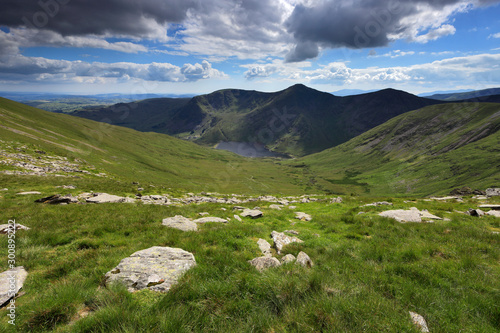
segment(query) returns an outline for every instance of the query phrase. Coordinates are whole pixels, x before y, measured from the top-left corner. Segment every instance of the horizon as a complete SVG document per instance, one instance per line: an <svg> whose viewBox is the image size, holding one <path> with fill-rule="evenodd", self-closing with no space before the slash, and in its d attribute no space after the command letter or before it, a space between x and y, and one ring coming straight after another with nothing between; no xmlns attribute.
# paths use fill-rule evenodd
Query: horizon
<svg viewBox="0 0 500 333"><path fill-rule="evenodd" d="M423 0L417 3L392 0L374 2L365 0L342 1L316 0L244 1L212 0L201 3L175 0L111 3L103 11L101 2L74 0L70 2L59 0L35 3L27 0L7 0L0 15L0 92L52 93L75 95L117 94L130 95L147 94L200 95L227 88L271 92L279 91L295 84L303 84L314 89L330 93L341 90L380 90L388 87L417 95L436 91L479 90L500 86L500 0L435 1Z"/></svg>

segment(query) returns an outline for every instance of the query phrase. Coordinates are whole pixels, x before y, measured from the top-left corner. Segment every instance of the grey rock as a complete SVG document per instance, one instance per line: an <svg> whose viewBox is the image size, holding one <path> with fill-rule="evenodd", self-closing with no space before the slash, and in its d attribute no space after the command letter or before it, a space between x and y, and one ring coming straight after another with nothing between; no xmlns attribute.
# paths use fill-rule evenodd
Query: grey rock
<svg viewBox="0 0 500 333"><path fill-rule="evenodd" d="M265 256L261 257L255 258L249 261L250 264L254 266L257 270L261 272L266 269L280 266L281 264L278 259L268 256Z"/></svg>
<svg viewBox="0 0 500 333"><path fill-rule="evenodd" d="M240 216L238 215L234 215L234 218L240 222L242 222L242 220Z"/></svg>
<svg viewBox="0 0 500 333"><path fill-rule="evenodd" d="M198 215L203 216L209 215L209 213L207 212L201 212L199 213L198 214Z"/></svg>
<svg viewBox="0 0 500 333"><path fill-rule="evenodd" d="M31 191L27 192L22 192L16 193L19 195L40 195L41 193L42 192L34 191Z"/></svg>
<svg viewBox="0 0 500 333"><path fill-rule="evenodd" d="M340 197L336 197L338 198L332 198L330 202L331 203L342 203L343 201L344 200Z"/></svg>
<svg viewBox="0 0 500 333"><path fill-rule="evenodd" d="M439 217L430 213L426 210L419 211L421 218L430 219L438 220L442 220L443 219Z"/></svg>
<svg viewBox="0 0 500 333"><path fill-rule="evenodd" d="M299 232L298 232L294 230L285 230L284 233L287 233L295 235L299 235Z"/></svg>
<svg viewBox="0 0 500 333"><path fill-rule="evenodd" d="M419 211L417 210L419 209L412 209L408 210L392 210L386 211L379 213L379 216L387 217L392 218L402 223L407 222L422 222L421 216Z"/></svg>
<svg viewBox="0 0 500 333"><path fill-rule="evenodd" d="M105 274L106 284L117 281L125 284L129 291L132 292L148 288L154 291L165 292L169 291L172 286L177 283L181 276L188 270L195 266L196 262L193 254L178 248L162 247L156 246L151 248L139 251L124 259L113 269Z"/></svg>
<svg viewBox="0 0 500 333"><path fill-rule="evenodd" d="M125 201L125 198L123 197L118 196L105 193L100 193L93 197L86 199L86 202L93 203L120 203Z"/></svg>
<svg viewBox="0 0 500 333"><path fill-rule="evenodd" d="M162 222L162 225L184 231L197 231L197 224L189 219L180 215L176 215L176 216L164 219Z"/></svg>
<svg viewBox="0 0 500 333"><path fill-rule="evenodd" d="M308 221L312 220L312 219L311 215L307 214L303 212L295 212L295 218L304 221Z"/></svg>
<svg viewBox="0 0 500 333"><path fill-rule="evenodd" d="M63 204L77 203L79 202L78 198L71 195L62 196L58 194L54 195L36 200L35 199L35 203L54 204L52 205Z"/></svg>
<svg viewBox="0 0 500 333"><path fill-rule="evenodd" d="M271 245L267 241L263 239L259 239L257 243L260 249L264 256L271 256Z"/></svg>
<svg viewBox="0 0 500 333"><path fill-rule="evenodd" d="M202 224L205 223L212 223L210 222L219 223L227 223L229 222L225 219L224 219L217 217L203 217L205 218L200 218L193 221L193 222Z"/></svg>
<svg viewBox="0 0 500 333"><path fill-rule="evenodd" d="M240 212L240 216L244 217L248 217L255 218L261 217L263 216L263 212L259 210L253 209L245 209L241 214Z"/></svg>
<svg viewBox="0 0 500 333"><path fill-rule="evenodd" d="M280 205L273 204L269 206L270 209L281 210L282 206Z"/></svg>
<svg viewBox="0 0 500 333"><path fill-rule="evenodd" d="M382 202L378 202L367 204L360 207L369 207L373 206L374 207L386 205L390 206L394 205L392 203L385 201L380 201Z"/></svg>
<svg viewBox="0 0 500 333"><path fill-rule="evenodd" d="M496 210L500 210L500 205L490 204L484 204L486 205L481 205L478 207L483 208Z"/></svg>
<svg viewBox="0 0 500 333"><path fill-rule="evenodd" d="M24 225L15 223L16 224L4 224L0 225L0 234L6 234L8 233L10 228L14 228L15 225L15 230L30 230L30 228L25 226Z"/></svg>
<svg viewBox="0 0 500 333"><path fill-rule="evenodd" d="M465 213L471 216L478 217L484 216L485 214L485 212L479 209L473 209L471 208Z"/></svg>
<svg viewBox="0 0 500 333"><path fill-rule="evenodd" d="M8 188L2 188L4 189L0 189L0 191L8 191Z"/></svg>
<svg viewBox="0 0 500 333"><path fill-rule="evenodd" d="M413 323L421 332L429 332L429 330L426 322L424 318L420 315L416 313L409 311L410 316Z"/></svg>
<svg viewBox="0 0 500 333"><path fill-rule="evenodd" d="M295 256L292 255L292 254L289 254L285 255L285 256L281 258L281 264L284 264L294 262L296 260Z"/></svg>
<svg viewBox="0 0 500 333"><path fill-rule="evenodd" d="M292 210L296 209L298 207L291 205L293 206L288 206L289 209Z"/></svg>
<svg viewBox="0 0 500 333"><path fill-rule="evenodd" d="M300 264L302 266L307 268L311 268L314 265L312 261L308 255L304 252L301 251L298 255L297 258L296 264Z"/></svg>
<svg viewBox="0 0 500 333"><path fill-rule="evenodd" d="M0 273L0 307L2 307L12 299L19 291L23 286L24 282L28 275L27 271L25 270L23 266L19 266L12 269Z"/></svg>
<svg viewBox="0 0 500 333"><path fill-rule="evenodd" d="M277 232L278 231L274 231L270 234L274 242L274 246L277 251L278 254L280 254L283 247L293 242L302 243L303 241L295 237L288 236L283 233Z"/></svg>
<svg viewBox="0 0 500 333"><path fill-rule="evenodd" d="M487 212L486 213L486 214L491 216L500 217L500 210L491 210Z"/></svg>
<svg viewBox="0 0 500 333"><path fill-rule="evenodd" d="M487 189L486 190L486 194L488 197L499 196L500 196L500 188L489 188Z"/></svg>
<svg viewBox="0 0 500 333"><path fill-rule="evenodd" d="M235 206L234 205L233 210L243 210L247 209L247 208L240 206Z"/></svg>

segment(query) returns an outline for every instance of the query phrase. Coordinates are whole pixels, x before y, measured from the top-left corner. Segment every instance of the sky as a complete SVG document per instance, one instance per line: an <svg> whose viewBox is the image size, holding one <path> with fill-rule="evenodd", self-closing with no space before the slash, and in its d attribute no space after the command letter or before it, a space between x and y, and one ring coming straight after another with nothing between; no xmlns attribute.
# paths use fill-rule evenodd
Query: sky
<svg viewBox="0 0 500 333"><path fill-rule="evenodd" d="M0 0L0 91L39 92L78 94L120 93L125 94L201 94L227 88L267 91L278 91L298 83L323 91L332 92L345 89L376 90L390 87L417 94L427 92L500 87L500 0L225 0Z"/></svg>

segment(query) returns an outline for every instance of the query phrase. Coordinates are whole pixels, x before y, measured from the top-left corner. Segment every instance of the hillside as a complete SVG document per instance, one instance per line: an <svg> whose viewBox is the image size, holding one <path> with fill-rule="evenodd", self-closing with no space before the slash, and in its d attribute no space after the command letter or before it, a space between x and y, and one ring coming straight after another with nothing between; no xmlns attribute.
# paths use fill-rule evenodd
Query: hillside
<svg viewBox="0 0 500 333"><path fill-rule="evenodd" d="M498 104L480 103L463 103L430 106L401 115L341 145L290 163L308 170L317 177L318 185L333 192L345 192L357 187L359 193L393 193L423 195L447 192L453 188L461 186L468 186L478 188L500 185L500 108Z"/></svg>
<svg viewBox="0 0 500 333"><path fill-rule="evenodd" d="M143 131L151 131L168 134L191 140L204 145L214 145L222 141L248 142L264 144L273 151L294 156L302 156L320 151L342 143L402 113L440 102L422 98L404 92L391 89L353 96L340 97L318 91L299 84L275 93L266 93L231 89L218 91L207 95L196 96L183 105L172 100L149 100L100 109L83 110L73 114L78 116L129 127Z"/></svg>
<svg viewBox="0 0 500 333"><path fill-rule="evenodd" d="M79 165L79 169L89 171L85 175L93 179L98 183L107 179L107 183L126 182L131 191L135 191L130 183L137 182L144 184L161 184L166 188L189 190L219 191L225 193L235 192L254 193L284 192L301 193L307 187L306 182L296 175L289 176L289 170L273 162L242 158L232 153L205 148L193 143L156 133L144 133L123 127L119 127L67 115L44 111L2 98L0 102L0 145L3 152L0 167L2 171L26 171L25 163L32 169L33 160L42 159L46 165L46 155L67 159L68 163ZM96 175L103 173L109 175L103 180L98 180ZM6 154L15 160L7 162ZM71 176L82 176L81 171Z"/></svg>
<svg viewBox="0 0 500 333"><path fill-rule="evenodd" d="M478 90L472 91L453 93L436 94L426 97L428 98L437 100L448 101L455 101L475 99L481 102L485 102L484 97L495 95L500 95L500 88L490 88L488 89Z"/></svg>

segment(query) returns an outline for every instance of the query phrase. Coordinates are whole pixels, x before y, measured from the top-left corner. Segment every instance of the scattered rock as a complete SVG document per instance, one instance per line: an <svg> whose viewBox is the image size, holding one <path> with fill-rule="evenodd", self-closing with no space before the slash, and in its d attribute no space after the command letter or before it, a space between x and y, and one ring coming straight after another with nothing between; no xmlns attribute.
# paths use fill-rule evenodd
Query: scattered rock
<svg viewBox="0 0 500 333"><path fill-rule="evenodd" d="M379 216L387 217L392 218L398 221L403 223L406 222L422 222L421 216L419 211L415 208L413 208L409 210L392 210L386 211L379 213Z"/></svg>
<svg viewBox="0 0 500 333"><path fill-rule="evenodd" d="M227 209L225 208L221 208L222 211L227 211Z"/></svg>
<svg viewBox="0 0 500 333"><path fill-rule="evenodd" d="M269 206L270 209L281 210L282 206L280 205L273 204Z"/></svg>
<svg viewBox="0 0 500 333"><path fill-rule="evenodd" d="M480 217L485 215L485 212L479 209L474 209L470 208L466 213L468 215L476 217Z"/></svg>
<svg viewBox="0 0 500 333"><path fill-rule="evenodd" d="M177 282L184 272L195 266L196 262L193 254L178 248L162 247L156 246L151 248L133 253L131 256L124 259L113 269L105 274L106 284L116 281L124 283L130 292L141 290L147 288L154 291L167 292Z"/></svg>
<svg viewBox="0 0 500 333"><path fill-rule="evenodd" d="M31 191L27 192L22 192L16 193L19 195L40 195L41 193L42 192L34 191Z"/></svg>
<svg viewBox="0 0 500 333"><path fill-rule="evenodd" d="M12 299L19 291L23 286L25 280L28 274L23 266L19 266L12 269L0 273L0 307L2 307Z"/></svg>
<svg viewBox="0 0 500 333"><path fill-rule="evenodd" d="M500 188L489 188L487 189L486 189L485 193L488 197L499 196L500 196Z"/></svg>
<svg viewBox="0 0 500 333"><path fill-rule="evenodd" d="M491 216L500 217L500 210L491 210L486 213L486 214Z"/></svg>
<svg viewBox="0 0 500 333"><path fill-rule="evenodd" d="M203 217L205 218L200 218L193 221L193 222L202 224L205 223L212 223L210 222L219 223L227 223L229 222L225 219L224 219L217 217Z"/></svg>
<svg viewBox="0 0 500 333"><path fill-rule="evenodd" d="M20 224L14 223L16 224L4 224L0 225L0 234L6 234L10 231L8 230L15 227L15 230L30 230L30 228Z"/></svg>
<svg viewBox="0 0 500 333"><path fill-rule="evenodd" d="M292 210L296 209L298 207L294 206L288 206L289 209Z"/></svg>
<svg viewBox="0 0 500 333"><path fill-rule="evenodd" d="M266 269L280 266L281 264L279 260L273 257L267 256L263 256L263 257L254 258L254 259L249 261L249 263L255 267L259 272L261 272Z"/></svg>
<svg viewBox="0 0 500 333"><path fill-rule="evenodd" d="M287 233L295 235L299 235L299 232L298 232L294 230L285 230L284 233Z"/></svg>
<svg viewBox="0 0 500 333"><path fill-rule="evenodd" d="M0 189L0 191L8 191L8 188L2 188L4 189Z"/></svg>
<svg viewBox="0 0 500 333"><path fill-rule="evenodd" d="M199 213L198 214L198 215L203 216L209 215L209 213L207 212L201 212Z"/></svg>
<svg viewBox="0 0 500 333"><path fill-rule="evenodd" d="M288 236L283 233L282 233L274 231L270 234L274 242L274 246L277 251L278 254L280 254L283 247L293 242L302 243L303 241L295 237Z"/></svg>
<svg viewBox="0 0 500 333"><path fill-rule="evenodd" d="M260 249L264 256L271 256L271 245L267 241L263 239L259 239L257 243Z"/></svg>
<svg viewBox="0 0 500 333"><path fill-rule="evenodd" d="M429 330L426 322L424 318L420 315L416 313L409 311L413 324L422 332L429 332Z"/></svg>
<svg viewBox="0 0 500 333"><path fill-rule="evenodd" d="M240 206L235 206L234 205L233 210L243 210L247 209L247 208Z"/></svg>
<svg viewBox="0 0 500 333"><path fill-rule="evenodd" d="M463 199L459 196L447 196L445 197L430 197L429 199L440 201L452 200L456 200L459 201Z"/></svg>
<svg viewBox="0 0 500 333"><path fill-rule="evenodd" d="M373 206L374 207L386 205L391 206L394 204L386 201L380 201L382 202L378 202L367 204L366 204L360 207L369 207Z"/></svg>
<svg viewBox="0 0 500 333"><path fill-rule="evenodd" d="M486 194L485 191L477 190L473 190L469 187L463 187L461 188L457 188L451 191L450 194L452 196L463 196L474 195L484 195Z"/></svg>
<svg viewBox="0 0 500 333"><path fill-rule="evenodd" d="M344 200L340 197L336 197L338 198L332 198L330 202L330 203L334 204L332 203L342 203L343 201Z"/></svg>
<svg viewBox="0 0 500 333"><path fill-rule="evenodd" d="M311 215L301 212L295 212L295 218L304 221L308 221L312 220L312 219Z"/></svg>
<svg viewBox="0 0 500 333"><path fill-rule="evenodd" d="M261 217L263 216L263 212L259 210L253 209L246 209L239 215L243 217L247 217L256 218Z"/></svg>
<svg viewBox="0 0 500 333"><path fill-rule="evenodd" d="M483 208L496 210L500 210L500 205L487 204L485 205L481 205L478 207Z"/></svg>
<svg viewBox="0 0 500 333"><path fill-rule="evenodd" d="M91 203L122 203L125 201L125 197L122 197L105 193L99 193L92 197L86 199L86 202Z"/></svg>
<svg viewBox="0 0 500 333"><path fill-rule="evenodd" d="M312 261L308 255L302 251L298 254L296 264L300 264L302 266L307 268L311 268L313 266L313 262Z"/></svg>
<svg viewBox="0 0 500 333"><path fill-rule="evenodd" d="M184 231L197 231L197 224L189 219L180 215L176 215L175 217L171 217L167 218L162 221L162 225Z"/></svg>
<svg viewBox="0 0 500 333"><path fill-rule="evenodd" d="M281 264L284 264L294 262L296 260L295 256L291 254L289 254L285 255L285 256L281 258Z"/></svg>
<svg viewBox="0 0 500 333"><path fill-rule="evenodd" d="M79 201L77 197L73 197L72 195L61 196L60 194L56 194L51 196L35 200L35 203L54 204L52 205L63 204L78 203Z"/></svg>

